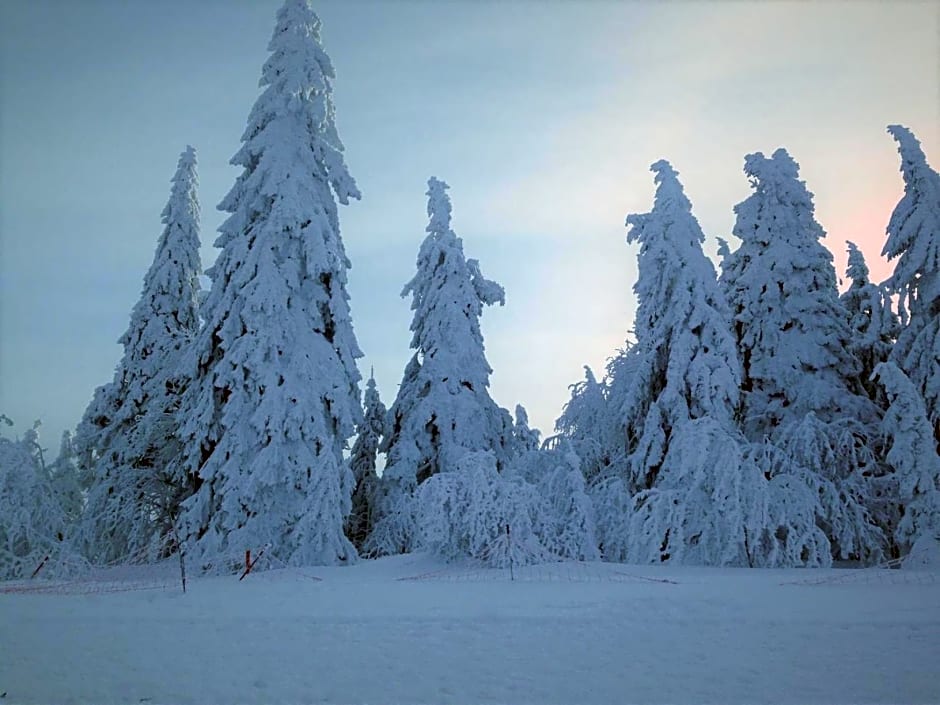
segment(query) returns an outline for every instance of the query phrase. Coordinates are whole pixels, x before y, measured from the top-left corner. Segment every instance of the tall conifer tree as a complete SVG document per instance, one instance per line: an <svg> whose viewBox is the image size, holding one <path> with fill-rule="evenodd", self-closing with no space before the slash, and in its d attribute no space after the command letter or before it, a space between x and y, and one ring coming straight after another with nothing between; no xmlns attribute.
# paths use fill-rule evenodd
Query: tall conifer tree
<svg viewBox="0 0 940 705"><path fill-rule="evenodd" d="M364 397L364 416L358 427L357 437L351 451L350 464L355 483L355 487L352 498L352 509L346 523L346 533L357 549L361 549L373 526L375 496L379 479L376 471L378 450L387 431L387 410L380 398L373 374L368 380Z"/></svg>
<svg viewBox="0 0 940 705"><path fill-rule="evenodd" d="M631 391L622 410L629 447L627 484L634 497L634 515L626 541L628 559L641 562L656 560L717 564L746 564L752 560L747 533L756 538L763 528L759 513L766 482L753 465L742 460L746 450L736 428L741 372L727 304L718 286L715 270L700 248L705 239L674 169L664 160L651 165L657 186L652 212L627 217L628 241L640 243L636 328L638 359L633 372Z"/></svg>
<svg viewBox="0 0 940 705"><path fill-rule="evenodd" d="M129 327L119 341L125 350L112 382L97 389L77 431L75 442L79 462L90 483L81 531L83 549L93 561L143 561L153 559L169 548L167 542L181 501L191 492L191 485L180 468L180 450L175 414L190 380L180 362L199 328L199 209L195 150L190 146L181 154L168 202L162 214L164 226L152 264L145 277L142 294L132 312Z"/></svg>
<svg viewBox="0 0 940 705"><path fill-rule="evenodd" d="M405 286L401 296L413 295L412 348L416 351L406 368L402 384L390 413L390 427L385 446L388 464L383 475L382 520L372 544L376 552L389 552L411 548L407 519L409 498L417 485L441 471L453 469L466 453L481 451L492 452L498 470L504 466L512 449L512 421L507 411L497 406L488 394L490 367L486 359L479 320L485 305L504 304L504 291L500 285L483 277L477 261L464 256L462 241L451 228L451 204L445 183L433 177L428 181L428 233L419 250L416 275Z"/></svg>
<svg viewBox="0 0 940 705"><path fill-rule="evenodd" d="M628 216L626 223L629 229L628 241L641 243L638 259L639 278L634 288L638 301L635 329L641 362L634 371L633 395L627 399L624 422L633 440L631 460L632 484L642 490L653 486L670 444L670 433L686 422L708 416L727 429L734 428L741 376L735 341L730 330L730 312L717 283L715 270L700 248L705 239L674 169L664 160L651 165L658 186L652 212Z"/></svg>
<svg viewBox="0 0 940 705"><path fill-rule="evenodd" d="M196 381L186 399L184 431L188 470L198 478L199 490L186 504L187 537L204 564L223 570L235 563L246 549L268 548L275 558L290 564L326 564L354 559L357 553L342 531L353 489L353 477L342 452L361 417L356 359L361 355L352 327L346 283L349 264L340 235L337 206L361 195L346 167L334 118L332 65L320 42L320 21L306 0L287 0L279 10L260 84L263 90L250 112L241 147L231 161L244 169L219 207L230 215L220 228L218 259L209 272L213 285L204 310L206 324L195 342L191 365Z"/></svg>
<svg viewBox="0 0 940 705"><path fill-rule="evenodd" d="M819 526L826 532L836 556L876 561L884 549L884 534L872 518L873 490L869 477L877 468L870 441L877 435L878 410L862 388L860 361L853 355L849 316L837 292L831 253L820 243L825 231L815 220L812 196L799 176L799 164L781 147L769 159L759 152L745 157L745 172L750 178L755 193L734 208L737 218L734 233L742 242L734 253L724 253L722 281L732 310L737 341L743 365L744 432L752 442L777 444L782 462L773 464L802 477L818 501L814 510ZM779 471L765 466L764 471L770 475Z"/></svg>
<svg viewBox="0 0 940 705"><path fill-rule="evenodd" d="M900 125L892 125L887 128L897 142L905 188L904 195L893 211L888 227L888 237L882 254L895 261L895 271L885 284L899 296L901 306L907 317L906 325L899 336L891 358L906 374L924 399L928 418L932 425L937 448L940 453L940 176L928 163L919 142L910 130Z"/></svg>
<svg viewBox="0 0 940 705"><path fill-rule="evenodd" d="M852 354L847 312L839 299L831 254L821 243L824 231L814 218L812 195L799 178L798 165L784 149L778 149L770 159L758 152L745 157L745 173L750 177L755 193L734 208L738 218L733 233L742 240L738 249L726 257L722 279L731 308L744 370L744 430L753 441L775 436L781 427L812 412L827 422L845 416L873 421L873 407L855 393L861 366Z"/></svg>
<svg viewBox="0 0 940 705"><path fill-rule="evenodd" d="M851 281L850 286L840 297L847 313L851 334L851 350L861 365L861 381L872 400L879 400L880 388L871 378L877 365L888 359L900 329L898 318L892 309L890 297L886 287L871 282L868 267L862 253L854 243L848 242L848 261L846 275Z"/></svg>

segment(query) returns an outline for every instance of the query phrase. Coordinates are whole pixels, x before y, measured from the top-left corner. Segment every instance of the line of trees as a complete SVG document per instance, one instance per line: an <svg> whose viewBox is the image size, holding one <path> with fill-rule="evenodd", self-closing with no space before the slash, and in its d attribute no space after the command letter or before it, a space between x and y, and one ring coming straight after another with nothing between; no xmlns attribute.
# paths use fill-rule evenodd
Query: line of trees
<svg viewBox="0 0 940 705"><path fill-rule="evenodd" d="M588 369L544 444L519 405L514 418L492 399L480 319L485 306L505 303L504 287L486 278L453 230L447 184L433 176L428 183L427 233L402 296L412 298L412 350L394 404L386 411L372 377L360 406L359 347L352 326L338 207L361 195L344 161L332 100L333 67L320 42L320 21L305 0L286 0L278 15L256 102L233 163L243 170L219 208L229 214L220 230L209 292L200 292L199 215L195 150L182 152L163 216L164 229L122 343L124 353L111 382L97 389L74 436L65 437L58 460L47 467L34 428L19 439L0 438L0 576L23 577L46 555L74 555L97 564L156 561L183 549L201 570L233 571L247 548L265 550L287 565L331 564L418 550L495 565L560 559L754 566L828 566L834 558L872 563L902 555L940 535L940 182L909 129L888 127L898 144L906 193L890 218L884 254L896 262L894 274L883 284L872 283L861 252L849 242L848 290L842 294L798 165L784 149L744 158L753 194L735 207L737 249L722 242L720 274L702 251L704 236L674 168L664 160L651 165L657 190L651 212L627 216L627 241L639 245L634 339L612 357L601 381Z"/></svg>
<svg viewBox="0 0 940 705"><path fill-rule="evenodd" d="M935 409L925 405L940 358L940 339L935 331L940 305L934 285L938 261L938 179L909 131L893 125L904 167L906 195L892 216L886 253L893 258L909 252L919 262L882 285L871 284L861 253L850 243L849 290L839 297L831 254L821 245L822 229L814 219L812 197L798 176L798 165L785 150L745 157L745 168L755 193L735 207L737 250L722 243L720 277L701 252L702 233L672 169L665 161L653 165L658 187L652 212L628 217L629 239L640 243L636 340L612 360L602 383L591 374L577 387L559 425L583 460L594 498L602 550L607 558L640 562L667 561L753 566L828 565L836 558L870 563L908 552L920 536L937 536L939 420ZM914 297L902 322L891 310L891 295ZM894 342L912 336L918 330L915 356ZM921 515L920 503L933 507Z"/></svg>

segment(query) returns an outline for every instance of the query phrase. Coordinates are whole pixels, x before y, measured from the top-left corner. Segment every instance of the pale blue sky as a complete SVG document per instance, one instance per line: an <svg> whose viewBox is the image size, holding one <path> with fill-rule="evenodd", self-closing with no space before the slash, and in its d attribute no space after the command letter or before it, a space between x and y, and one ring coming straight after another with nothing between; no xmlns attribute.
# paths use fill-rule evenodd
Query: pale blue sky
<svg viewBox="0 0 940 705"><path fill-rule="evenodd" d="M408 356L410 301L398 299L425 231L425 182L431 174L450 182L456 231L485 274L507 287L507 306L486 311L483 320L494 398L506 408L524 402L533 421L548 433L584 363L600 370L632 326L636 248L625 244L624 216L650 207L653 190L648 164L665 157L676 166L714 253L716 236L729 237L733 206L750 193L742 168L744 153L786 146L800 163L841 274L845 239L856 239L871 260L880 252L885 224L901 190L897 154L884 125L899 121L915 130L935 168L940 162L940 4L933 2L670 3L569 1L463 2L458 1L315 2L323 23L323 42L336 67L336 120L364 200L340 210L342 232L353 266L349 280L356 333L387 404L391 404ZM205 265L212 263L218 204L238 172L228 165L258 91L257 84L279 1L5 0L0 8L0 406L23 430L34 417L43 419L45 445L55 449L61 431L77 423L95 386L108 382L122 353L116 341L126 326L161 229L159 219L180 150L192 143L199 153Z"/></svg>

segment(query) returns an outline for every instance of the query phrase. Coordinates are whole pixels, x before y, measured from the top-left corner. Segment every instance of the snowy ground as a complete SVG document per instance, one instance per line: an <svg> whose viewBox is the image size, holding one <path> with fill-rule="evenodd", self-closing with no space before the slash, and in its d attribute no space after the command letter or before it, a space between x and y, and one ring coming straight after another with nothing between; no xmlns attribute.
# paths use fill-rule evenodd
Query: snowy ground
<svg viewBox="0 0 940 705"><path fill-rule="evenodd" d="M0 692L4 703L627 703L850 703L940 702L940 574L882 570L780 571L656 568L604 565L566 565L526 569L511 583L504 572L443 568L422 557L399 557L342 568L252 574L241 583L234 577L196 579L186 595L145 582L82 582L41 593L8 592L17 585L0 583Z"/></svg>

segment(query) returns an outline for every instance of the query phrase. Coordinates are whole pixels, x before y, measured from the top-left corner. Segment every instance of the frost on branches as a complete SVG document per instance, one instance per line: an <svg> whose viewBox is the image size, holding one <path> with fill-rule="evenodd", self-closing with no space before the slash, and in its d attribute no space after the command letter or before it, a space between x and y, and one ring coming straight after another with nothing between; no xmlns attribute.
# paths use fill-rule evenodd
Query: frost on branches
<svg viewBox="0 0 940 705"><path fill-rule="evenodd" d="M526 468L513 466L502 472L497 472L494 455L490 452L472 452L463 456L460 461L422 483L415 491L416 533L415 546L456 562L470 561L493 567L519 566L547 561L567 560L586 561L599 559L591 501L586 493L579 459L565 442L566 447L555 450L530 451L528 458L533 463Z"/></svg>
<svg viewBox="0 0 940 705"><path fill-rule="evenodd" d="M172 183L170 198L161 216L164 225L151 266L145 276L141 298L132 310L129 327L119 341L125 351L112 382L97 389L78 428L75 444L79 462L90 481L80 537L86 555L95 562L125 561L142 562L159 558L169 549L167 543L180 502L191 492L191 484L179 468L180 451L174 415L190 379L181 367L182 356L199 328L199 213L195 151L189 146L181 155Z"/></svg>
<svg viewBox="0 0 940 705"><path fill-rule="evenodd" d="M412 295L413 322L411 347L416 351L406 368L397 398L390 412L390 426L384 449L387 453L387 465L382 479L381 517L369 546L374 553L391 553L411 549L412 497L416 487L435 475L455 466L469 452L492 452L498 471L503 469L513 448L513 425L508 413L491 399L488 392L490 369L486 359L479 320L484 306L504 302L504 291L497 283L483 278L477 260L465 259L462 242L451 229L451 202L446 193L447 184L433 177L428 181L428 233L419 250L416 275L404 287L402 296Z"/></svg>
<svg viewBox="0 0 940 705"><path fill-rule="evenodd" d="M230 214L220 228L218 260L209 271L213 286L204 306L205 325L195 342L190 364L196 380L186 398L183 431L188 471L198 478L198 492L184 505L188 538L202 565L219 571L233 568L247 549L258 550L267 545L275 558L292 565L329 564L355 559L356 551L343 532L345 517L350 513L354 479L342 452L361 417L356 360L361 355L352 326L346 283L349 264L340 235L336 200L343 204L361 195L343 160L343 146L335 128L332 92L334 69L320 42L320 21L305 0L287 0L279 10L260 84L264 90L251 110L241 146L231 162L244 169L219 207Z"/></svg>
<svg viewBox="0 0 940 705"><path fill-rule="evenodd" d="M896 540L902 552L906 553L923 537L940 539L940 458L936 451L933 435L922 397L912 382L894 363L888 362L877 366L876 375L885 388L890 405L882 423L882 429L888 445L887 461L894 470L898 485L903 514L895 533Z"/></svg>
<svg viewBox="0 0 940 705"><path fill-rule="evenodd" d="M569 442L563 439L554 450L541 451L541 465L545 470L537 480L536 486L543 505L540 511L542 518L537 524L537 532L542 544L554 559L585 561L600 560L601 556L598 545L594 508L581 471L581 461Z"/></svg>
<svg viewBox="0 0 940 705"><path fill-rule="evenodd" d="M449 465L415 489L416 525L415 547L433 552L446 560L455 562L470 561L493 567L539 563L550 555L537 535L539 523L543 518L535 488L527 483L503 477L497 470L493 452L467 452L455 465Z"/></svg>
<svg viewBox="0 0 940 705"><path fill-rule="evenodd" d="M75 528L81 520L85 502L84 492L88 487L89 482L79 471L72 433L67 430L62 433L59 453L56 459L49 468L49 472L52 488L64 513L68 525L71 530Z"/></svg>
<svg viewBox="0 0 940 705"><path fill-rule="evenodd" d="M745 444L712 418L704 417L690 422L673 438L657 485L633 497L628 530L624 539L624 558L636 562L668 562L688 564L769 567L830 565L829 544L824 533L816 526L814 497L804 483L792 483L785 477L766 477L761 469L770 465L759 461L763 448Z"/></svg>
<svg viewBox="0 0 940 705"><path fill-rule="evenodd" d="M44 576L52 574L55 569L63 567L63 560L70 557L71 551L67 536L68 518L53 488L53 482L43 461L39 442L38 422L20 439L12 440L0 435L0 579L29 578L47 556L51 559L44 568ZM13 425L6 416L0 415L0 421Z"/></svg>
<svg viewBox="0 0 940 705"><path fill-rule="evenodd" d="M887 230L888 236L882 254L895 261L895 271L885 284L899 297L903 317L907 319L890 359L904 371L924 398L928 418L932 424L936 448L940 453L940 175L928 165L920 144L911 131L899 124L887 127L897 142L905 188L904 195L893 211Z"/></svg>
<svg viewBox="0 0 940 705"><path fill-rule="evenodd" d="M609 385L623 381L624 374L613 376L609 366L607 378L599 382L591 369L585 365L585 379L570 386L571 395L555 425L557 431L569 442L581 461L583 473L589 485L593 485L611 476L616 476L623 470L626 460L626 435L624 429L613 420L616 414L614 401L609 398L612 391ZM621 353L619 360L629 353Z"/></svg>

